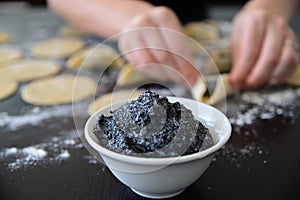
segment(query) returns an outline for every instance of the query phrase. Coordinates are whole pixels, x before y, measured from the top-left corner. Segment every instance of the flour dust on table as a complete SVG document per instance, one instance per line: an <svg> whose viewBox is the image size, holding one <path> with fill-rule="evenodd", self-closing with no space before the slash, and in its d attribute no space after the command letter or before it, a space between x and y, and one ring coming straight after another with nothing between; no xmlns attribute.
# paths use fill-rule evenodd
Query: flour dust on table
<svg viewBox="0 0 300 200"><path fill-rule="evenodd" d="M59 163L66 161L72 157L72 153L76 154L76 152L84 149L80 139L78 138L77 130L73 130L66 133L62 133L61 136L55 136L50 138L44 142L37 144L29 146L24 147L20 147L12 146L0 149L0 162L4 163L8 170L12 171L29 168L30 167L52 165L61 164ZM90 156L87 151L87 155L84 155L83 158L85 160L90 164L97 164L99 163L94 157Z"/></svg>
<svg viewBox="0 0 300 200"><path fill-rule="evenodd" d="M270 145L263 145L263 144L272 142L272 138L274 134L278 134L278 130L280 126L284 126L286 124L294 124L298 117L297 109L296 108L300 106L299 97L300 99L300 89L291 88L282 87L284 88L277 88L275 91L268 88L256 91L246 91L240 94L239 95L238 102L233 102L239 106L232 109L229 108L227 115L228 116L233 128L235 136L235 141L231 140L228 144L225 145L221 151L217 152L215 159L228 161L237 167L242 167L247 160L253 157L259 157L263 165L268 165L269 149L265 147ZM265 135L258 136L258 133L261 133L267 123L273 120L278 120L278 127L269 127Z"/></svg>

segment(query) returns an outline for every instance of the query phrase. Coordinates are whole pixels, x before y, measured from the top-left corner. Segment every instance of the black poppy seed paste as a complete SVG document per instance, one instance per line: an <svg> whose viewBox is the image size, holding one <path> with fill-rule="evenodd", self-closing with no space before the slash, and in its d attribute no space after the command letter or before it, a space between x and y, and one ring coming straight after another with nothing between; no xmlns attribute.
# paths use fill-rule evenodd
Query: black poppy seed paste
<svg viewBox="0 0 300 200"><path fill-rule="evenodd" d="M116 152L130 155L148 157L171 157L191 154L202 150L208 148L213 145L212 139L208 129L199 121L195 119L191 111L178 102L170 103L166 97L163 97L147 89L135 100L121 106L107 116L101 115L98 119L97 123L94 128L94 133L99 140L101 145ZM143 153L142 156L138 154Z"/></svg>

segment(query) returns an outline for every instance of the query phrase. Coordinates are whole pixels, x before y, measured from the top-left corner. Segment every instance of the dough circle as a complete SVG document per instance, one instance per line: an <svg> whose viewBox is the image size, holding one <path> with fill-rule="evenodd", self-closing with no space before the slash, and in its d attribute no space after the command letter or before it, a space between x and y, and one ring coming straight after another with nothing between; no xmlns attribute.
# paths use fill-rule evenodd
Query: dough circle
<svg viewBox="0 0 300 200"><path fill-rule="evenodd" d="M136 85L142 83L148 82L148 81L152 80L151 78L147 76L136 70L133 66L129 65L124 65L120 72L119 73L116 84L119 86L127 86Z"/></svg>
<svg viewBox="0 0 300 200"><path fill-rule="evenodd" d="M196 40L197 42L202 43L213 43L217 42L220 38L218 27L214 22L210 21L194 21L189 23L184 26L184 33L188 36Z"/></svg>
<svg viewBox="0 0 300 200"><path fill-rule="evenodd" d="M0 101L5 99L9 97L15 93L17 91L18 87L18 83L16 81L4 78L1 78L0 83Z"/></svg>
<svg viewBox="0 0 300 200"><path fill-rule="evenodd" d="M32 55L36 57L45 58L65 58L71 55L79 50L85 45L84 41L78 38L51 38L53 39L44 40L32 47L31 52Z"/></svg>
<svg viewBox="0 0 300 200"><path fill-rule="evenodd" d="M209 62L207 66L204 69L205 73L210 74L227 73L231 70L232 66L232 54L229 48L220 48L218 49L214 49L210 51L209 50L209 55L213 62Z"/></svg>
<svg viewBox="0 0 300 200"><path fill-rule="evenodd" d="M6 43L10 41L10 37L11 38L9 34L4 32L0 32L0 45L2 43Z"/></svg>
<svg viewBox="0 0 300 200"><path fill-rule="evenodd" d="M59 32L61 35L68 36L79 36L83 35L83 32L76 28L72 26L68 25L66 25L62 26L59 30Z"/></svg>
<svg viewBox="0 0 300 200"><path fill-rule="evenodd" d="M66 63L66 66L71 69L77 69L81 67L81 68L93 70L100 68L112 67L121 68L125 63L125 61L117 51L111 47L107 45L101 44L98 45L83 49L77 52L70 57Z"/></svg>
<svg viewBox="0 0 300 200"><path fill-rule="evenodd" d="M4 48L0 48L0 68L7 65L8 64L12 62L20 59L20 57L21 59L23 55L21 51L21 50L18 49L13 47L2 47Z"/></svg>
<svg viewBox="0 0 300 200"><path fill-rule="evenodd" d="M57 63L53 61L37 60L23 60L7 66L0 69L0 74L4 75L9 78L17 81L24 82L44 77L56 74L60 71L61 67Z"/></svg>
<svg viewBox="0 0 300 200"><path fill-rule="evenodd" d="M42 79L34 81L27 85L27 87L23 89L21 95L23 100L28 103L36 105L50 105L65 104L80 101L85 99L93 95L96 89L96 84L94 80L88 77L83 76L67 75L62 75L54 77Z"/></svg>
<svg viewBox="0 0 300 200"><path fill-rule="evenodd" d="M121 91L117 91L110 93L106 94L96 99L96 100L89 104L88 109L88 114L91 115L101 108L105 107L117 102L134 99L138 97L142 92L143 91L123 90L119 90Z"/></svg>
<svg viewBox="0 0 300 200"><path fill-rule="evenodd" d="M300 86L300 65L298 65L294 73L290 76L286 82L288 84L294 86Z"/></svg>

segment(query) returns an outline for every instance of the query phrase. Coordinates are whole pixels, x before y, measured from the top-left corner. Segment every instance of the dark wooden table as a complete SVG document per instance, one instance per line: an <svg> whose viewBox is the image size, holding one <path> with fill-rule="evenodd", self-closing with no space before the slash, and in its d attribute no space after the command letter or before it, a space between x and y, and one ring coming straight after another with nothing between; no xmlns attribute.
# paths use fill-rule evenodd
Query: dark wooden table
<svg viewBox="0 0 300 200"><path fill-rule="evenodd" d="M88 199L92 200L107 199L143 199L117 180L103 164L91 156L78 137L72 114L72 105L66 105L50 107L40 107L28 105L21 100L20 92L0 103L0 200L32 199L41 200L63 199L67 200ZM248 124L244 122L240 125L238 114L245 114L254 106L241 101L241 95L234 96L228 99L227 116L233 120L233 131L232 136L226 146L217 153L211 165L199 180L189 187L183 193L171 199L268 199L273 200L300 199L300 111L298 89L287 86L268 89L271 94L281 90L293 92L295 99L289 104L282 107L283 114L279 112L271 117L257 116ZM43 10L27 11L23 12L0 14L0 28L15 31L15 44L25 41L22 45L27 45L29 41L44 37L49 33L42 30L50 30L53 34L62 23L58 18ZM3 154L13 147L20 151L27 147L32 147L45 150L48 154L41 159L34 159L24 162L24 155L9 156ZM39 31L37 37L28 34L32 28ZM274 112L266 110L260 113L274 113ZM33 23L34 19L40 23ZM271 109L266 106L262 109ZM87 119L83 117L82 122Z"/></svg>

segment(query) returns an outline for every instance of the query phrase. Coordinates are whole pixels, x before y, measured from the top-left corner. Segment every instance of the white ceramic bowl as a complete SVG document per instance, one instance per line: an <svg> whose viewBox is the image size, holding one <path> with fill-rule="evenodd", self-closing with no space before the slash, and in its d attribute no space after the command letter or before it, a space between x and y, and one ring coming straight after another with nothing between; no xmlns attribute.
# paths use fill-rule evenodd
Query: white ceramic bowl
<svg viewBox="0 0 300 200"><path fill-rule="evenodd" d="M183 191L187 187L193 183L203 174L210 164L215 154L228 140L231 134L231 126L229 121L225 115L214 107L190 99L174 97L168 97L170 102L174 102L178 101L191 110L194 114L195 118L203 122L205 126L209 128L211 134L214 141L214 145L207 149L194 154L177 157L161 158L148 158L129 156L114 152L99 145L96 138L93 133L93 129L98 117L102 114L106 115L110 113L108 111L117 109L122 103L118 103L112 106L107 107L100 110L91 116L88 120L85 127L85 137L90 146L98 152L109 169L120 181L129 187L138 194L145 197L156 198L165 198L177 195Z"/></svg>

